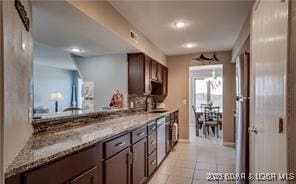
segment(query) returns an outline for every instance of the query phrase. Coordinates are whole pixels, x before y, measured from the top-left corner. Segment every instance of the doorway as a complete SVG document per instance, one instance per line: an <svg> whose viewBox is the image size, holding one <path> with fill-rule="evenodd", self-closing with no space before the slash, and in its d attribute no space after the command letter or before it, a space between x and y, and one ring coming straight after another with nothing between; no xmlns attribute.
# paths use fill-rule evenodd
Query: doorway
<svg viewBox="0 0 296 184"><path fill-rule="evenodd" d="M215 142L221 142L223 133L222 126L223 99L223 64L218 64L220 65L194 66L189 68L189 104L190 106L189 117L190 141L195 141L200 140L201 137L208 137L206 138ZM207 126L203 127L201 119L199 118L204 112L204 107L209 107L213 109L218 108L219 121L217 127L213 126L211 127Z"/></svg>

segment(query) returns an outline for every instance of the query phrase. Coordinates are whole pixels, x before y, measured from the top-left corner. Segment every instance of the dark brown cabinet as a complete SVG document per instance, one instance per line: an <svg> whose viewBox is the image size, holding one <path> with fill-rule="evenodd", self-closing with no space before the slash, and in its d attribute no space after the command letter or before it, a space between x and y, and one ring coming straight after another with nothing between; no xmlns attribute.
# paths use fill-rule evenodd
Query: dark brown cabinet
<svg viewBox="0 0 296 184"><path fill-rule="evenodd" d="M144 93L150 94L151 87L150 82L150 58L141 53L139 54L128 54L128 90L129 94L146 94Z"/></svg>
<svg viewBox="0 0 296 184"><path fill-rule="evenodd" d="M163 68L165 67L160 64L158 64L157 67L157 81L162 82L163 80Z"/></svg>
<svg viewBox="0 0 296 184"><path fill-rule="evenodd" d="M148 158L148 176L151 176L156 169L157 165L157 159L156 161L157 157L157 153L156 150L150 154Z"/></svg>
<svg viewBox="0 0 296 184"><path fill-rule="evenodd" d="M162 88L163 86L162 90L162 94L165 96L167 96L168 92L168 69L165 67L163 67L162 70L162 77L163 75L162 80Z"/></svg>
<svg viewBox="0 0 296 184"><path fill-rule="evenodd" d="M145 94L150 94L152 89L151 88L151 82L150 84L151 79L151 75L150 71L151 65L151 58L147 57L149 56L144 56L145 60L145 65L144 80L145 84L144 91Z"/></svg>
<svg viewBox="0 0 296 184"><path fill-rule="evenodd" d="M154 172L157 168L157 148L156 144L157 140L157 126L155 120L142 126L130 131L121 133L97 143L96 144L64 157L41 166L24 172L6 179L5 183L10 184L90 184L142 184L147 182L147 178L151 178ZM166 149L168 153L178 140L174 139L175 136L172 136L172 126L166 126ZM166 116L166 121L171 125L174 123L178 123L178 110Z"/></svg>
<svg viewBox="0 0 296 184"><path fill-rule="evenodd" d="M158 81L157 68L158 70L158 63L156 61L152 60L151 65L151 79L157 81Z"/></svg>
<svg viewBox="0 0 296 184"><path fill-rule="evenodd" d="M156 149L157 143L156 145L157 137L156 132L153 133L148 136L148 154L150 154Z"/></svg>
<svg viewBox="0 0 296 184"><path fill-rule="evenodd" d="M98 182L98 180L97 167L95 167L89 170L77 177L70 181L69 184L97 184Z"/></svg>
<svg viewBox="0 0 296 184"><path fill-rule="evenodd" d="M129 94L137 94L141 95L146 94L150 94L152 89L151 81L153 81L161 85L160 91L164 91L159 95L166 95L167 93L167 67L164 66L160 64L156 61L152 59L148 56L142 53L131 53L133 54L128 54L128 90Z"/></svg>
<svg viewBox="0 0 296 184"><path fill-rule="evenodd" d="M140 141L132 146L133 161L132 162L132 184L140 184L144 183L147 178L147 138L145 138Z"/></svg>
<svg viewBox="0 0 296 184"><path fill-rule="evenodd" d="M130 171L131 159L131 155L130 148L126 148L126 149L115 155L109 159L104 162L104 168L105 172L104 174L105 182L103 183L108 184L129 184L130 182Z"/></svg>

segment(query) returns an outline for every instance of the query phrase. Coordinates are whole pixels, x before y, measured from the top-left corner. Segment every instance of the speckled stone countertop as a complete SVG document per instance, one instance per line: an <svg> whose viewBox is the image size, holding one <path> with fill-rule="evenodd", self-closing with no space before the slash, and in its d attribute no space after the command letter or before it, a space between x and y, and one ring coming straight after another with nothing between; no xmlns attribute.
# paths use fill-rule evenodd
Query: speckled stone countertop
<svg viewBox="0 0 296 184"><path fill-rule="evenodd" d="M66 130L33 135L28 141L21 151L18 154L12 163L7 169L5 173L5 178L22 173L23 172L49 162L66 155L82 149L110 137L125 131L129 131L133 129L143 125L155 119L159 118L172 112L174 112L177 110L174 110L163 113L137 113L117 118L107 120L77 128L74 128Z"/></svg>

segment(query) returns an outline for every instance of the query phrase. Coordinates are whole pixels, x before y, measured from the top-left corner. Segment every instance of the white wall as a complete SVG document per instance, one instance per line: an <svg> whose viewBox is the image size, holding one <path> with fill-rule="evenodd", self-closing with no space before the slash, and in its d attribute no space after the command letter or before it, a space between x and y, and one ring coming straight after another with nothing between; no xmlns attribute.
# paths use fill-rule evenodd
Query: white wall
<svg viewBox="0 0 296 184"><path fill-rule="evenodd" d="M4 123L4 170L8 167L15 157L25 144L32 134L31 116L28 112L30 107L32 107L32 50L32 41L31 32L26 31L22 22L15 8L14 1L2 1L2 15L3 27L3 55L0 56L4 58L4 104L4 121L0 123ZM22 3L27 12L27 16L31 19L31 10L30 1L22 1ZM26 46L23 52L20 45L24 42Z"/></svg>
<svg viewBox="0 0 296 184"><path fill-rule="evenodd" d="M143 52L152 58L164 65L167 65L167 59L165 54L161 50L136 28L131 24L114 8L112 6L109 2L105 1L79 1L67 0L67 2L71 4L94 20L116 34L121 38L136 48L141 52ZM130 31L133 30L138 34L139 38L137 42L133 41L130 37Z"/></svg>
<svg viewBox="0 0 296 184"><path fill-rule="evenodd" d="M63 96L63 100L59 100L58 109L60 113L71 105L72 87L75 83L75 71L64 69L57 68L49 66L34 63L33 68L34 91L34 108L41 106L50 110L50 113L55 113L55 108L54 101L50 101L49 98L51 93L56 91L60 92Z"/></svg>
<svg viewBox="0 0 296 184"><path fill-rule="evenodd" d="M108 106L110 102L112 95L117 88L123 93L125 107L127 103L127 93L128 95L127 86L127 55L125 54L115 54L113 55L90 57L84 58L80 57L76 57L76 63L79 69L82 76L83 81L93 81L95 86L95 108L100 108L103 106Z"/></svg>
<svg viewBox="0 0 296 184"><path fill-rule="evenodd" d="M33 71L34 93L34 108L41 106L50 109L50 113L54 113L55 109L54 102L49 100L50 93L57 91L61 92L63 96L63 100L59 101L59 113L70 106L72 91L72 86L76 84L77 77L74 73L77 71L77 67L75 63L71 54L67 51L36 42L34 42L33 63Z"/></svg>
<svg viewBox="0 0 296 184"><path fill-rule="evenodd" d="M45 65L58 68L70 70L77 70L77 68L74 63L71 55L69 52L62 49L57 48L46 45L41 43L35 42L34 42L33 60L34 64L38 64Z"/></svg>
<svg viewBox="0 0 296 184"><path fill-rule="evenodd" d="M244 53L245 49L242 47L245 47L246 41L249 44L248 40L250 36L250 22L251 24L250 15L251 17L250 13L246 18L238 36L234 44L232 51L232 62L235 62L235 59L240 55L243 50ZM249 45L246 46L249 47ZM248 48L247 50L249 50Z"/></svg>

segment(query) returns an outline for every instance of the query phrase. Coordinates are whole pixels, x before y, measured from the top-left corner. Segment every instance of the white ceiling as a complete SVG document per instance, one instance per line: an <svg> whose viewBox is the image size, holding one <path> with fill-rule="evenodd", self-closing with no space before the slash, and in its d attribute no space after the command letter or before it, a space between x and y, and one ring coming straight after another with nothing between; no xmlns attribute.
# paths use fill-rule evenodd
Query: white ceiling
<svg viewBox="0 0 296 184"><path fill-rule="evenodd" d="M113 7L117 9L128 21L136 27L162 50L165 54L170 55L185 54L197 52L212 51L220 51L231 50L247 15L252 5L253 1L240 1L236 0L218 1L200 1L195 1L110 1ZM183 20L188 21L188 25L184 29L178 30L174 29L172 26L176 20ZM189 42L197 43L197 46L190 49L182 47L182 45Z"/></svg>
<svg viewBox="0 0 296 184"><path fill-rule="evenodd" d="M53 47L69 51L72 47L79 47L84 51L79 54L75 54L81 56L92 56L112 54L132 52L136 52L137 50L126 42L104 27L100 25L71 5L64 1L33 1L33 39L38 42Z"/></svg>

